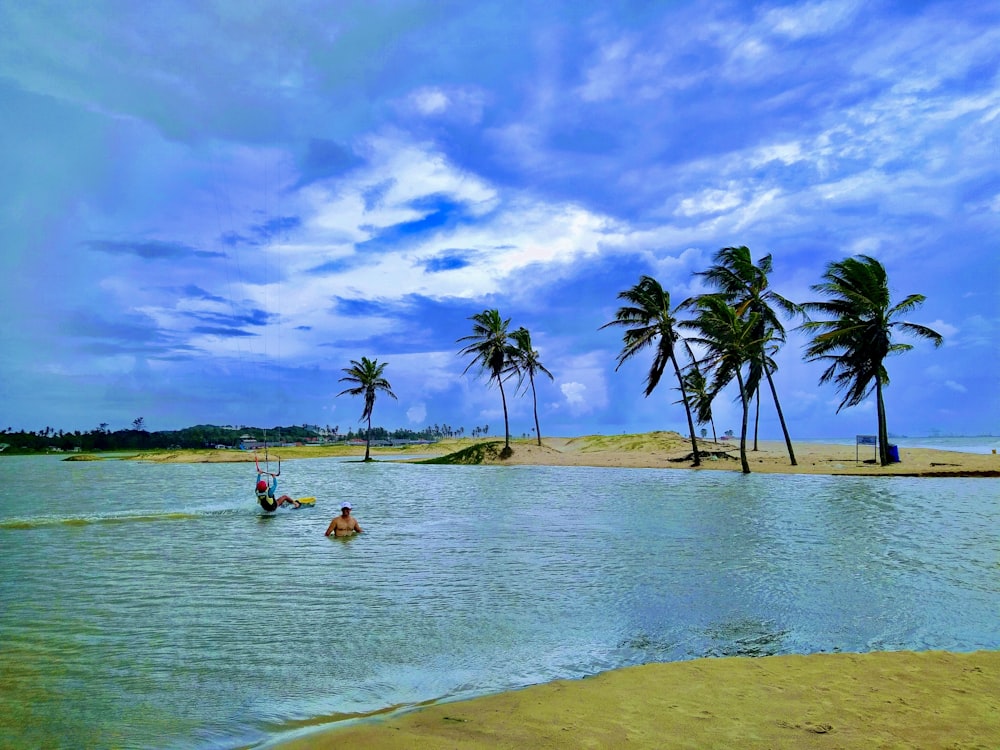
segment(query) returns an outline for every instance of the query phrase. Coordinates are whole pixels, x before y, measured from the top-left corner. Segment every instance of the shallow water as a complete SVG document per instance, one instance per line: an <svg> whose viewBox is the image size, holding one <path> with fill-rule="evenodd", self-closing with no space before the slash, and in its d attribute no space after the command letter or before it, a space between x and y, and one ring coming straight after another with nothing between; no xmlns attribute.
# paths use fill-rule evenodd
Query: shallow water
<svg viewBox="0 0 1000 750"><path fill-rule="evenodd" d="M7 457L0 499L0 747L235 747L270 743L304 726L423 701L481 694L638 663L710 656L913 649L1000 649L997 529L1000 525L1000 480L825 477L658 470L546 467L448 467L319 459L284 463L281 492L317 496L317 507L263 515L250 495L255 473L245 464L158 465L116 461L64 462L49 457ZM351 499L366 534L344 541L321 535L343 498Z"/></svg>

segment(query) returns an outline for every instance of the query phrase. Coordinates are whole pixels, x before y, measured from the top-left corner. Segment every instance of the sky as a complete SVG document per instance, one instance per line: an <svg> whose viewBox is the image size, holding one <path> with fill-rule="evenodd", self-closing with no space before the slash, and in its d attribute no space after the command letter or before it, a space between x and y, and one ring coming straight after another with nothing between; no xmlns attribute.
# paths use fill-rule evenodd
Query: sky
<svg viewBox="0 0 1000 750"><path fill-rule="evenodd" d="M0 429L124 430L140 417L147 430L170 430L198 424L358 428L364 400L341 395L343 370L364 356L382 363L397 400L379 395L372 423L391 429L438 425L503 433L501 395L459 353L474 314L495 307L514 329L524 325L552 377L537 382L538 413L543 437L687 429L670 372L648 399L643 394L651 353L616 366L622 332L610 327L622 292L650 274L670 293L673 305L706 290L699 276L721 247L747 245L756 259L772 254L771 289L798 303L822 298L813 290L829 263L866 253L885 265L894 302L921 293L926 303L904 317L942 333L943 347L913 339L914 349L887 360L886 404L890 434L1000 435L1000 5L975 1L720 2L625 0L319 2L276 0L33 2L0 1L0 263L5 289L0 325ZM818 381L824 365L804 360L805 336L790 319L774 382L793 439L846 438L877 432L874 400L837 412L843 394ZM513 436L533 432L532 397L507 392ZM714 403L716 431L740 430L740 405L730 389ZM760 438L780 438L774 404L761 400Z"/></svg>

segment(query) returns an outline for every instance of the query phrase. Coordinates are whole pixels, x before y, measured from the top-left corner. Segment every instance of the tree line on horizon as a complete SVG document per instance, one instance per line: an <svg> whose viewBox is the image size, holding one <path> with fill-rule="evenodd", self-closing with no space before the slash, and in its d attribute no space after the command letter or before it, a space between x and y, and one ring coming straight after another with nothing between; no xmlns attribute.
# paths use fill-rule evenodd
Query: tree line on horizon
<svg viewBox="0 0 1000 750"><path fill-rule="evenodd" d="M712 403L727 386L736 383L742 408L740 458L742 473L750 473L746 447L750 405L756 399L758 420L761 384L766 381L783 433L791 465L798 464L773 377L777 367L774 356L786 342L786 330L780 318L801 319L798 329L812 336L804 351L806 361L826 364L818 383L832 382L844 395L836 411L860 404L874 392L876 400L879 461L882 467L890 463L884 389L890 383L885 358L912 349L912 345L892 340L895 331L942 345L944 337L929 327L899 319L925 302L925 296L912 293L896 304L892 303L886 270L878 260L863 254L828 263L820 283L810 286L823 299L796 304L768 287L773 258L769 253L754 263L746 245L719 249L709 269L696 273L711 291L691 297L673 307L670 294L655 278L643 274L635 285L617 294L622 303L612 320L600 328L624 328L616 370L640 353L652 348L653 359L645 381L645 397L649 397L658 386L668 365L672 367L687 419L694 467L702 462L694 425L713 424ZM552 375L541 362L524 327L509 332L510 321L493 308L471 316L473 332L457 340L465 345L458 354L472 358L463 374L475 365L500 391L505 423L505 445L500 457L511 456L508 404L504 383L516 377L515 394L527 381L532 391L536 440L542 445L535 389L536 374ZM377 391L396 397L384 375L386 364L363 357L346 370L344 380L354 385L340 394L364 395L369 428Z"/></svg>
<svg viewBox="0 0 1000 750"><path fill-rule="evenodd" d="M235 448L243 435L273 445L283 442L301 442L317 436L317 428L310 426L277 426L270 428L236 426L198 425L178 430L156 431L145 430L139 417L130 429L111 430L108 423L101 423L97 428L87 431L66 431L48 426L37 431L15 430L10 427L0 430L0 455L44 452L53 450L89 452L114 451L194 449L210 448L220 445ZM371 427L370 440L431 440L464 435L464 428L454 429L446 425L429 425L422 430L403 429L389 430L383 427ZM362 433L350 429L345 433L339 433L339 426L333 434L334 440L351 440L363 437ZM488 434L488 425L472 429L473 436Z"/></svg>

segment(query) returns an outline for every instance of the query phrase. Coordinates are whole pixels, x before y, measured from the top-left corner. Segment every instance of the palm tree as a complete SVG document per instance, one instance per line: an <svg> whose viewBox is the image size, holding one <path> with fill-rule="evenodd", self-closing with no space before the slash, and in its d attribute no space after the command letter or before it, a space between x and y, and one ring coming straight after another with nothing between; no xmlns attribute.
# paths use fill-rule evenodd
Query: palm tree
<svg viewBox="0 0 1000 750"><path fill-rule="evenodd" d="M708 380L698 367L697 362L693 361L683 373L683 381L697 424L710 424L713 436L713 442L718 442L712 411L712 403L714 396L708 389ZM705 438L706 430L702 429L702 437Z"/></svg>
<svg viewBox="0 0 1000 750"><path fill-rule="evenodd" d="M351 367L342 369L345 375L337 381L357 384L337 394L338 397L347 394L354 396L364 395L365 401L364 409L359 421L367 421L365 462L370 461L371 418L377 392L382 391L393 398L398 400L396 396L391 389L391 384L384 378L383 373L388 363L379 364L377 360L370 360L366 357L362 357L360 361L351 360Z"/></svg>
<svg viewBox="0 0 1000 750"><path fill-rule="evenodd" d="M693 467L701 464L690 407L680 367L675 354L675 346L681 338L676 329L678 322L670 308L670 296L654 278L643 274L635 286L618 294L618 298L630 303L618 309L615 319L601 327L618 326L625 328L622 349L618 357L616 371L630 358L650 346L656 346L654 359L647 376L645 394L647 398L658 385L668 362L672 363L681 392L687 418L692 447Z"/></svg>
<svg viewBox="0 0 1000 750"><path fill-rule="evenodd" d="M505 446L500 457L505 458L511 456L509 421L503 381L512 374L510 364L514 355L514 348L508 341L509 337L508 330L510 319L503 319L497 309L487 309L482 312L470 317L474 322L472 334L457 340L471 342L460 351L460 355L470 355L474 358L465 369L464 374L475 364L479 364L482 372L487 372L489 381L496 380L501 394L505 425Z"/></svg>
<svg viewBox="0 0 1000 750"><path fill-rule="evenodd" d="M533 397L533 412L538 446L542 445L537 409L537 398L534 379L537 372L548 376L553 381L554 377L539 360L539 353L533 349L529 331L522 326L511 334L516 346L512 360L512 364L522 381L525 373L528 377Z"/></svg>
<svg viewBox="0 0 1000 750"><path fill-rule="evenodd" d="M743 367L753 361L762 343L756 337L760 330L759 314L754 312L741 316L737 308L730 307L720 295L703 295L696 300L698 314L695 319L683 322L683 326L695 330L698 335L691 337L690 341L705 348L706 354L702 360L713 374L709 392L716 393L735 378L738 385L742 409L742 420L740 446L741 467L744 474L750 473L746 450L749 405L752 394L742 371Z"/></svg>
<svg viewBox="0 0 1000 750"><path fill-rule="evenodd" d="M883 391L890 381L883 362L887 356L912 349L912 345L892 342L893 329L931 341L939 348L943 343L943 336L928 327L899 320L899 316L919 307L925 300L924 295L912 294L896 305L891 304L885 268L879 261L864 254L829 263L820 283L811 287L814 291L827 296L827 300L802 304L804 310L828 316L826 320L809 320L800 327L815 334L806 349L807 361L829 361L829 366L820 377L820 384L832 381L846 393L837 410L860 404L874 390L876 395L880 464L885 467L889 462L887 427Z"/></svg>
<svg viewBox="0 0 1000 750"><path fill-rule="evenodd" d="M697 273L718 290L717 294L736 310L737 315L745 318L748 314L757 313L758 330L753 333L759 342L768 341L773 353L784 340L785 331L774 308L778 308L787 315L801 314L801 308L768 288L768 275L772 269L772 256L768 254L759 260L756 266L752 262L750 251L746 246L721 248L714 256L715 264L706 271ZM791 465L797 465L792 444L771 374L774 370L773 363L762 349L754 359L748 385L751 397L757 395L759 412L759 380L762 373L769 385L783 433ZM756 429L755 425L755 450L756 446Z"/></svg>

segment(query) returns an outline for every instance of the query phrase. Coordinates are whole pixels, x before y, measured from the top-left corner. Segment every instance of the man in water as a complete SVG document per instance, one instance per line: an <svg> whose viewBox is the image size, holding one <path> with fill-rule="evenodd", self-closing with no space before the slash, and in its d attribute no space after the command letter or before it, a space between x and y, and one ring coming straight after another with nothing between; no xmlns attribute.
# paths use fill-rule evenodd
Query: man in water
<svg viewBox="0 0 1000 750"><path fill-rule="evenodd" d="M362 529L355 518L351 516L352 506L350 502L344 502L341 506L341 515L333 518L326 531L324 536L330 536L332 532L337 537L349 536L355 533L362 533Z"/></svg>
<svg viewBox="0 0 1000 750"><path fill-rule="evenodd" d="M283 495L279 498L275 499L275 493L277 486L277 478L273 475L269 475L271 479L270 485L264 480L263 475L259 473L256 488L256 493L258 501L262 508L268 512L272 512L285 503L293 503L295 508L300 507L300 503L296 500L287 495Z"/></svg>

